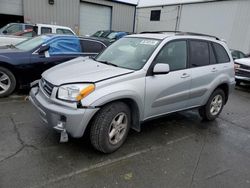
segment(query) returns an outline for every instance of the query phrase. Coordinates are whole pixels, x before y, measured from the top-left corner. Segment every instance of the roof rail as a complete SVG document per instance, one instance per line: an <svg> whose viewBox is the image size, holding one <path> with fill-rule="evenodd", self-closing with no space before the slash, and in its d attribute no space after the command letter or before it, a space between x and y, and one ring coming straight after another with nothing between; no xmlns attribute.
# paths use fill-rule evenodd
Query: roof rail
<svg viewBox="0 0 250 188"><path fill-rule="evenodd" d="M217 37L212 35L205 34L192 32L176 31L143 31L145 32L141 32L141 34L152 33L169 33L167 32L171 33L175 33L177 35L186 35L201 36L215 38L216 40L220 40L221 39Z"/></svg>

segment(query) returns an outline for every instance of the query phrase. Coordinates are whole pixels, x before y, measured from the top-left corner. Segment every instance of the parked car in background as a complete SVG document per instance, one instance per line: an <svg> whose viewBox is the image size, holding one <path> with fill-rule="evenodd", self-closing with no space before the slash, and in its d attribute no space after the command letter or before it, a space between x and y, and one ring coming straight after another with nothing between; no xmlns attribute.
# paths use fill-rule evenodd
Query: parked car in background
<svg viewBox="0 0 250 188"><path fill-rule="evenodd" d="M0 48L0 97L8 96L10 94L14 91L16 87L23 88L29 86L30 82L40 78L42 72L54 66L77 57L80 56L95 56L102 51L109 45L108 41L101 39L86 38L82 37L81 38L71 35L54 35L51 34L47 35L43 35L35 37L20 43L14 46L13 45Z"/></svg>
<svg viewBox="0 0 250 188"><path fill-rule="evenodd" d="M94 37L99 37L108 39L111 42L113 42L129 34L128 32L119 31L105 30L102 30L98 31L91 36Z"/></svg>
<svg viewBox="0 0 250 188"><path fill-rule="evenodd" d="M235 82L234 73L234 63L226 43L215 37L205 35L182 33L143 34L126 36L111 45L94 59L88 59L78 58L61 65L52 68L43 73L41 81L31 89L29 99L38 110L44 122L61 133L61 141L68 141L68 134L76 138L82 137L85 131L89 130L90 140L95 149L105 153L111 153L118 149L125 141L130 128L140 131L140 123L170 113L189 109L198 108L202 118L206 120L213 120L218 117L227 101L230 93L234 87Z"/></svg>
<svg viewBox="0 0 250 188"><path fill-rule="evenodd" d="M231 53L234 60L237 59L239 59L247 57L247 55L242 52L238 50L235 50L231 49Z"/></svg>
<svg viewBox="0 0 250 188"><path fill-rule="evenodd" d="M55 34L76 35L74 31L71 28L63 26L47 24L33 24L15 23L10 23L0 29L0 35L16 35L21 36L25 35L26 32L28 32L27 35L30 35L30 31L32 30L32 36L45 34L49 34L51 33ZM23 35L20 35L21 34Z"/></svg>
<svg viewBox="0 0 250 188"><path fill-rule="evenodd" d="M15 36L11 35L0 35L0 46L13 45L15 45L26 40L30 38L30 37Z"/></svg>
<svg viewBox="0 0 250 188"><path fill-rule="evenodd" d="M1 28L0 29L0 35L11 35L15 33L23 31L29 29L33 29L33 25L32 24L18 23L10 23L6 25Z"/></svg>
<svg viewBox="0 0 250 188"><path fill-rule="evenodd" d="M235 62L235 75L236 85L240 85L242 83L240 82L250 83L250 58L244 58L240 59L236 59Z"/></svg>

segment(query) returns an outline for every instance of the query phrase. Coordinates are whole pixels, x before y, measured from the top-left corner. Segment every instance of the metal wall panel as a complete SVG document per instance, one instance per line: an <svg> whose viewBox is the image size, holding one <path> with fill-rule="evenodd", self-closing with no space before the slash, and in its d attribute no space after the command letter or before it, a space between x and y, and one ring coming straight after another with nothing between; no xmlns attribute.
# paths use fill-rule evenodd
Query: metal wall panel
<svg viewBox="0 0 250 188"><path fill-rule="evenodd" d="M170 31L175 30L178 12L178 6L174 5L175 6L163 6L147 8L139 8L137 9L136 18L136 32L139 33L145 31ZM151 11L153 10L161 10L161 14L160 21L150 21Z"/></svg>
<svg viewBox="0 0 250 188"><path fill-rule="evenodd" d="M238 49L246 53L250 53L250 10L250 0L230 0L228 1L221 1L217 2L205 3L191 4L183 5L182 9L180 22L179 29L183 31L188 31L205 33L217 36L226 40L230 48L234 49Z"/></svg>
<svg viewBox="0 0 250 188"><path fill-rule="evenodd" d="M87 2L96 4L109 6L112 8L111 29L116 30L120 30L124 31L133 32L134 24L134 20L135 6L121 3L103 0L86 0L82 1L78 0L55 0L55 5L49 5L47 0L23 0L24 14L24 18L25 22L36 23L40 23L55 24L67 26L71 27L75 32L79 31L80 15L80 2ZM80 20L86 22L89 20Z"/></svg>
<svg viewBox="0 0 250 188"><path fill-rule="evenodd" d="M5 14L14 15L23 16L23 0L1 0L0 3L0 14Z"/></svg>
<svg viewBox="0 0 250 188"><path fill-rule="evenodd" d="M79 0L55 0L55 4L54 5L50 5L47 0L23 0L24 14L24 22L37 23L55 24L60 25L67 26L71 28L76 31L77 29L78 31L79 23Z"/></svg>
<svg viewBox="0 0 250 188"><path fill-rule="evenodd" d="M103 0L85 0L81 2L87 2L92 3L109 6L112 7L112 14L111 29L114 30L119 30L124 31L133 32L134 24L135 13L135 9L136 7L132 5L129 5L115 2Z"/></svg>

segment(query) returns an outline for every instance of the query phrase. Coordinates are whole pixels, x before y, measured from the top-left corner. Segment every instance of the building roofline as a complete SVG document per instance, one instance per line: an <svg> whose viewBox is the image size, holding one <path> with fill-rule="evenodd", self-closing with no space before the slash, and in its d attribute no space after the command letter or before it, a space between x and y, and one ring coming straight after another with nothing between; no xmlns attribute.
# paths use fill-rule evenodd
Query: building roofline
<svg viewBox="0 0 250 188"><path fill-rule="evenodd" d="M123 4L133 6L137 6L138 4L137 3L133 3L125 2L118 0L108 0L106 1L111 1L111 2Z"/></svg>
<svg viewBox="0 0 250 188"><path fill-rule="evenodd" d="M227 1L225 0L205 0L207 1L202 0L198 1L194 1L190 0L190 2L184 2L176 3L178 2L172 3L164 3L163 5L163 3L152 5L148 5L142 6L138 5L137 8L137 9L144 8L151 8L155 7L170 6L182 5L187 4L194 4L207 3L216 2L223 1Z"/></svg>

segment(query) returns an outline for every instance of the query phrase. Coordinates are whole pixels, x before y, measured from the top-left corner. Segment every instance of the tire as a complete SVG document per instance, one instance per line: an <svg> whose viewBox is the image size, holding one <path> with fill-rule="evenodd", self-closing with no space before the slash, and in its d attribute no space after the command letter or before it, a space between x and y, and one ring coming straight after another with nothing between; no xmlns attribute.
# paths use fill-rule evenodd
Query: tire
<svg viewBox="0 0 250 188"><path fill-rule="evenodd" d="M121 147L121 146L125 141L128 134L130 128L131 116L129 107L124 103L122 102L114 102L103 107L97 114L94 118L91 124L90 133L90 140L94 148L99 151L105 153L111 153L115 151Z"/></svg>
<svg viewBox="0 0 250 188"><path fill-rule="evenodd" d="M15 90L16 86L16 81L15 77L12 72L7 69L3 67L0 67L0 98L8 96Z"/></svg>
<svg viewBox="0 0 250 188"><path fill-rule="evenodd" d="M202 120L210 121L214 120L218 117L222 110L224 106L225 102L225 94L223 90L221 89L216 89L212 94L205 105L200 108L199 111L200 116L204 119ZM216 101L217 98L217 103Z"/></svg>

